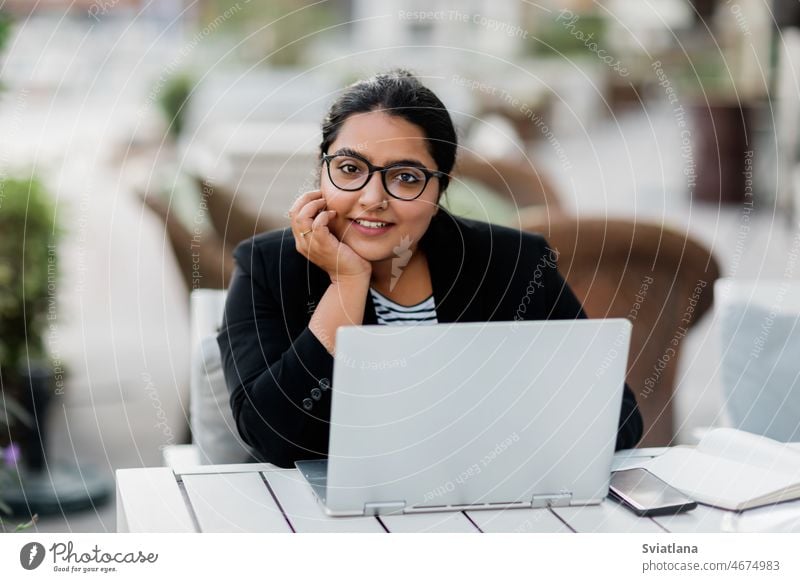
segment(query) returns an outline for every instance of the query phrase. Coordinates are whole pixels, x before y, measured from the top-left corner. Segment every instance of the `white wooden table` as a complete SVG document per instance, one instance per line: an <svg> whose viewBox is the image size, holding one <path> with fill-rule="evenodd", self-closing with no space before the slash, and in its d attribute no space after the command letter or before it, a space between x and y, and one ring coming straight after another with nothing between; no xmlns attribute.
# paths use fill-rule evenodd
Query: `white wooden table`
<svg viewBox="0 0 800 582"><path fill-rule="evenodd" d="M212 465L177 468L122 469L117 471L117 531L138 533L153 532L376 532L418 532L479 533L520 532L543 533L596 532L641 533L704 532L800 531L800 500L737 513L700 505L693 511L671 516L641 518L612 500L593 506L533 509L487 510L359 517L330 517L325 514L312 490L295 469L282 469L270 464L241 464L237 465ZM638 449L635 455L643 457L656 449ZM623 468L627 459L617 457L614 468Z"/></svg>

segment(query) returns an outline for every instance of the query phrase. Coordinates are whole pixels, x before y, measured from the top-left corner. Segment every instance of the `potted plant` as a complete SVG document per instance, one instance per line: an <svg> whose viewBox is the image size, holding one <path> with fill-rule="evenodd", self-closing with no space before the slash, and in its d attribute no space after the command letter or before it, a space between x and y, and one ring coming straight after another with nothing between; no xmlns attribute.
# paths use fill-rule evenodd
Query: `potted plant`
<svg viewBox="0 0 800 582"><path fill-rule="evenodd" d="M56 463L46 458L47 436L45 431L48 405L52 397L63 392L65 372L60 360L51 357L46 344L56 334L58 267L57 242L62 231L57 219L57 206L40 181L32 177L0 179L0 330L0 386L5 409L3 420L11 428L0 436L0 447L12 451L18 476L4 485L1 495L5 503L16 515L62 513L99 506L110 498L112 487L108 479L90 467ZM18 404L12 411L8 406L9 402Z"/></svg>
<svg viewBox="0 0 800 582"><path fill-rule="evenodd" d="M55 300L55 242L59 234L56 218L56 207L39 180L32 178L7 178L0 180L0 330L0 388L2 395L0 422L4 429L0 435L0 447L3 451L3 477L0 481L0 500L19 482L17 467L34 471L41 469L44 461L44 412L54 389L52 365L46 352L45 337L49 324L48 311ZM10 510L5 501L0 509ZM16 477L9 481L9 472L13 472Z"/></svg>
<svg viewBox="0 0 800 582"><path fill-rule="evenodd" d="M3 173L0 177L0 531L7 531L2 515L31 513L31 520L15 529L30 527L37 519L37 514L82 507L109 496L109 486L96 477L91 483L77 470L63 469L46 463L46 408L54 392L63 390L63 372L59 363L51 360L45 345L46 336L55 330L57 275L58 271L57 240L60 234L55 203L36 176L9 178ZM11 32L12 19L0 10L0 54ZM88 486L94 487L87 495Z"/></svg>
<svg viewBox="0 0 800 582"><path fill-rule="evenodd" d="M46 333L54 326L57 274L56 242L59 232L56 217L56 207L39 180L32 176L28 179L7 178L0 181L0 329L4 330L0 338L0 379L3 396L19 405L10 410L7 405L3 420L14 428L9 432L0 436L0 446L10 446L9 435L16 435L23 455L29 464L37 466L41 459L40 447L31 445L31 433L36 430L38 407L45 404L54 389L51 361L46 351L45 341Z"/></svg>
<svg viewBox="0 0 800 582"><path fill-rule="evenodd" d="M184 72L174 75L167 80L159 97L159 104L167 122L170 136L177 140L180 137L185 124L186 116L188 109L188 104L194 88L195 83L193 77L189 74Z"/></svg>

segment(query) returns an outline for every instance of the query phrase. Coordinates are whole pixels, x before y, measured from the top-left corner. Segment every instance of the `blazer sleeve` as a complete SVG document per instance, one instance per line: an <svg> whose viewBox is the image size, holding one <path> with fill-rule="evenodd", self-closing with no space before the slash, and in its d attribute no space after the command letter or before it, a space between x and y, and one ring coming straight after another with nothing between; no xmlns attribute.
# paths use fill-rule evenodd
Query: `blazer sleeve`
<svg viewBox="0 0 800 582"><path fill-rule="evenodd" d="M250 241L245 241L235 250L236 268L228 290L222 327L217 337L233 416L242 439L255 449L262 460L283 467L292 467L295 460L322 458L327 454L333 358L307 327L292 339L280 300L275 296L266 280L268 269Z"/></svg>
<svg viewBox="0 0 800 582"><path fill-rule="evenodd" d="M542 238L540 263L543 267L544 288L548 313L547 319L578 319L587 317L580 302L559 272L557 266L557 253ZM623 393L615 450L633 448L641 439L643 432L643 421L634 394L625 382Z"/></svg>

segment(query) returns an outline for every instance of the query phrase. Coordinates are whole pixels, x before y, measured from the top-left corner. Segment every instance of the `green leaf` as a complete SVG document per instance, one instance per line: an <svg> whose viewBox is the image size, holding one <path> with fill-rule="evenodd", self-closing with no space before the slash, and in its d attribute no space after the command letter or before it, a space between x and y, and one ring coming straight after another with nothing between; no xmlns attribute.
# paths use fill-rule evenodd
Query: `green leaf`
<svg viewBox="0 0 800 582"><path fill-rule="evenodd" d="M47 318L51 302L57 297L58 265L57 243L62 231L58 218L58 205L41 181L32 173L15 177L0 177L0 282L0 328L2 335L0 342L0 367L4 391L8 397L9 386L18 389L24 371L34 361L46 359L45 335L49 325Z"/></svg>
<svg viewBox="0 0 800 582"><path fill-rule="evenodd" d="M33 428L35 422L33 416L12 398L5 398L5 408L0 403L0 417L4 420L8 415L19 421L29 428Z"/></svg>
<svg viewBox="0 0 800 582"><path fill-rule="evenodd" d="M10 15L0 10L0 51L1 53L11 33L12 25L13 24Z"/></svg>
<svg viewBox="0 0 800 582"><path fill-rule="evenodd" d="M19 524L15 529L15 532L18 532L24 529L26 529L32 527L38 520L38 514L34 514L31 519L27 522L23 524Z"/></svg>

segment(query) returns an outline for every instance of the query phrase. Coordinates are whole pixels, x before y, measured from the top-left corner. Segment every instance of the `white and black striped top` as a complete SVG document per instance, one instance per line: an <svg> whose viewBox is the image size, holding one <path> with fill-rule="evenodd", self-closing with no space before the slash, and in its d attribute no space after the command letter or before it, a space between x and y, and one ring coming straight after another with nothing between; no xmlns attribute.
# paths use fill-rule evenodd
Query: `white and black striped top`
<svg viewBox="0 0 800 582"><path fill-rule="evenodd" d="M372 288L370 288L370 292L373 299L378 324L387 325L428 325L438 323L435 305L434 296L432 295L418 304L411 306L405 306L397 304Z"/></svg>

